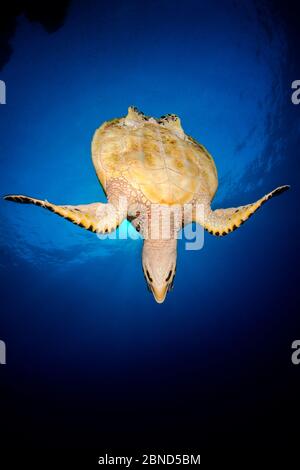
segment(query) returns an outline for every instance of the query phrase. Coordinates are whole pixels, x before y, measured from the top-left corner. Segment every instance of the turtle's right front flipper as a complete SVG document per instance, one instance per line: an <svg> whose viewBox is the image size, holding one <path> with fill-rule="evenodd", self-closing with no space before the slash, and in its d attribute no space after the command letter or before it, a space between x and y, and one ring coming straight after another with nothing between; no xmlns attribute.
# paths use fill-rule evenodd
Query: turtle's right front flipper
<svg viewBox="0 0 300 470"><path fill-rule="evenodd" d="M48 202L23 195L7 195L3 199L10 201L26 204L34 204L55 213L77 225L93 232L102 233L109 233L116 229L125 218L127 214L125 213L121 213L110 203L105 204L103 203L94 203L83 205L71 206L73 205L56 205Z"/></svg>
<svg viewBox="0 0 300 470"><path fill-rule="evenodd" d="M220 236L224 236L240 227L248 219L266 202L270 199L284 192L289 189L290 185L285 185L277 188L264 196L252 204L232 208L212 210L210 210L204 218L200 211L200 217L196 215L195 221L201 225L213 235Z"/></svg>

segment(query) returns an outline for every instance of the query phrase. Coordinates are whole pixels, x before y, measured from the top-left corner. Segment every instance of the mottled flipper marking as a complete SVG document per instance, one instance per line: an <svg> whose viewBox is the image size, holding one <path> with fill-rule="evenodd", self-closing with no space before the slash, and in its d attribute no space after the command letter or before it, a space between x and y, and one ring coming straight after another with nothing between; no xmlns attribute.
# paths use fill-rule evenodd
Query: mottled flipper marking
<svg viewBox="0 0 300 470"><path fill-rule="evenodd" d="M77 225L95 233L108 233L116 229L126 216L120 217L117 211L112 204L94 203L83 205L71 206L73 205L56 205L45 201L22 195L7 195L3 199L10 201L26 204L34 204L55 213Z"/></svg>
<svg viewBox="0 0 300 470"><path fill-rule="evenodd" d="M285 186L281 186L270 192L254 203L236 208L219 209L209 212L204 221L197 221L210 233L217 236L224 236L240 227L248 219L267 201L273 197L278 195L289 189L290 186L286 185Z"/></svg>
<svg viewBox="0 0 300 470"><path fill-rule="evenodd" d="M158 122L162 124L166 127L174 131L182 138L184 137L184 132L182 127L180 118L177 115L173 114L166 114L168 115L163 115L159 120L158 118Z"/></svg>

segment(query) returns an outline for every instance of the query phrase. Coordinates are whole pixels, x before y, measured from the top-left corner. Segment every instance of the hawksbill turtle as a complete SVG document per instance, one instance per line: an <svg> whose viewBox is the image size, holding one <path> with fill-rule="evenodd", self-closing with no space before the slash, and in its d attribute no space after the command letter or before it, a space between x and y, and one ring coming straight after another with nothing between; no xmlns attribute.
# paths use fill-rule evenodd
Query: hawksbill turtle
<svg viewBox="0 0 300 470"><path fill-rule="evenodd" d="M22 203L30 203L43 207L92 232L107 233L116 229L127 218L144 239L142 257L143 270L147 285L158 303L162 303L165 299L167 292L172 289L176 267L178 233L183 226L195 221L212 235L223 237L238 228L269 199L284 192L290 187L286 185L277 188L251 204L233 208L211 210L211 203L218 186L217 170L213 159L205 147L184 132L179 117L173 114L168 114L158 119L144 115L135 107L129 107L127 116L105 122L96 130L92 142L92 159L98 177L108 199L107 203L95 203L80 205L57 205L49 202L22 195L5 195L6 200ZM170 209L168 225L163 223L165 209ZM183 211L187 207L191 210Z"/></svg>

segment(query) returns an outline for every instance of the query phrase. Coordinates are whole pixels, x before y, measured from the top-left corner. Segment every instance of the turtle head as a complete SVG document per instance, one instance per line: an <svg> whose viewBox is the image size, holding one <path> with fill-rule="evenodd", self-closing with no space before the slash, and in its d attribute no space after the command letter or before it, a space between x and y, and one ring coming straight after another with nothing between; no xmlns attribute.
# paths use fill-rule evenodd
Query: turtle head
<svg viewBox="0 0 300 470"><path fill-rule="evenodd" d="M165 299L167 292L172 290L173 286L176 269L177 245L177 239L165 240L148 240L150 239L144 241L142 259L144 275L147 283L148 288L153 294L155 299L158 303L162 303Z"/></svg>

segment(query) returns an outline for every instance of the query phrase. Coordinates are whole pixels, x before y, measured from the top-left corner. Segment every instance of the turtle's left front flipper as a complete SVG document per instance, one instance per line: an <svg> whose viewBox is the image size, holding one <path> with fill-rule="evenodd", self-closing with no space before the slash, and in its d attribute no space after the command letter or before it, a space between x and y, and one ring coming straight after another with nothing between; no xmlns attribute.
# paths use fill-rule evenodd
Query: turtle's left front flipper
<svg viewBox="0 0 300 470"><path fill-rule="evenodd" d="M196 215L195 221L201 225L210 233L217 236L224 236L240 227L248 219L267 201L273 197L278 195L284 192L290 188L290 186L286 185L277 188L254 203L234 208L211 210L204 217L197 217Z"/></svg>
<svg viewBox="0 0 300 470"><path fill-rule="evenodd" d="M22 195L7 195L3 199L10 201L26 204L34 204L44 208L61 216L75 224L90 231L100 233L108 233L116 229L125 218L126 214L120 214L118 210L110 203L105 204L103 203L93 203L85 205L79 205L75 206L69 205L56 205L45 201Z"/></svg>

